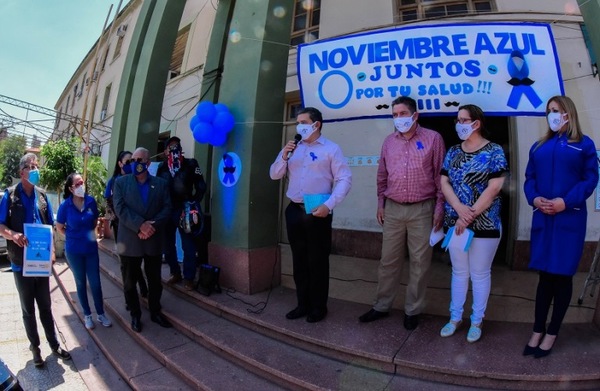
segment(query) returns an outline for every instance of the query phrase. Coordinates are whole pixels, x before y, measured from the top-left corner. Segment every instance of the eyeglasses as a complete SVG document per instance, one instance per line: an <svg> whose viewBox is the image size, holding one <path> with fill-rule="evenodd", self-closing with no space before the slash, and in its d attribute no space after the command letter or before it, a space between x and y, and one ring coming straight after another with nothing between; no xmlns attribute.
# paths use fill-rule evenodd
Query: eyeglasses
<svg viewBox="0 0 600 391"><path fill-rule="evenodd" d="M458 118L454 120L455 124L458 123L462 124L474 122L473 121L472 119L464 118Z"/></svg>
<svg viewBox="0 0 600 391"><path fill-rule="evenodd" d="M38 165L30 164L32 165L27 165L23 167L23 169L32 170L36 170L40 167Z"/></svg>
<svg viewBox="0 0 600 391"><path fill-rule="evenodd" d="M134 159L130 159L125 162L125 164L130 164L135 162L140 163L144 163L144 162L143 158L138 158Z"/></svg>

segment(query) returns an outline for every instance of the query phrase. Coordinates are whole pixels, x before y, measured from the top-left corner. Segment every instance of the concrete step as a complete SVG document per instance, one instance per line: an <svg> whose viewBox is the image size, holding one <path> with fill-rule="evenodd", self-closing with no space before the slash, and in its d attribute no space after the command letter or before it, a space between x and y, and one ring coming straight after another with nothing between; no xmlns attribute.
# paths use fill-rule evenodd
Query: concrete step
<svg viewBox="0 0 600 391"><path fill-rule="evenodd" d="M556 345L553 354L541 360L521 356L521 352L531 332L531 324L511 322L485 322L483 339L475 344L466 343L466 324L452 338L439 338L439 330L448 319L433 315L423 315L418 329L409 333L402 326L402 312L394 311L388 318L369 324L358 323L358 316L369 309L368 305L333 299L329 301L329 313L325 321L310 325L301 319L293 321L285 319L284 314L295 306L295 291L278 287L269 292L248 296L229 291L207 297L175 287L165 289L163 300L164 313L175 323L178 330L212 350L223 352L226 358L287 388L324 389L339 389L350 383L358 389L454 389L451 385L472 386L481 389L526 389L533 390L574 389L600 389L600 370L596 364L600 359L600 346L589 342L598 340L600 332L590 324L565 324ZM120 281L118 261L108 254L102 254L102 270L116 282ZM168 277L168 268L163 264L163 280Z"/></svg>
<svg viewBox="0 0 600 391"><path fill-rule="evenodd" d="M350 381L359 389L368 389L374 382L378 384L388 384L393 378L392 374L369 369L312 353L269 337L233 322L220 314L203 309L191 300L186 300L169 290L164 290L162 299L163 313L173 322L178 333L201 346L197 350L209 349L218 353L232 364L245 368L287 389L343 389L343 381ZM101 263L103 272L111 278L113 285L118 283L119 266L116 260L102 257ZM119 318L128 319L121 303L112 303L112 299L108 299L109 304L119 313ZM165 339L164 334L149 336L150 342L144 342L154 344ZM243 389L259 390L264 388L251 386L245 382ZM145 338L146 330L139 335ZM179 368L183 373L187 368ZM410 380L411 384L420 383Z"/></svg>
<svg viewBox="0 0 600 391"><path fill-rule="evenodd" d="M195 389L210 390L233 389L278 389L273 384L253 374L226 361L216 354L204 348L175 329L165 329L151 322L147 313L142 316L143 328L142 333L136 333L131 330L129 313L125 310L125 306L122 288L113 282L111 278L101 275L105 310L113 321L113 327L105 328L98 324L90 332L111 363L135 390L188 390ZM55 267L62 288L77 307L78 303L75 284L70 271L60 269L67 268L66 264ZM79 309L78 314L83 322L83 315Z"/></svg>

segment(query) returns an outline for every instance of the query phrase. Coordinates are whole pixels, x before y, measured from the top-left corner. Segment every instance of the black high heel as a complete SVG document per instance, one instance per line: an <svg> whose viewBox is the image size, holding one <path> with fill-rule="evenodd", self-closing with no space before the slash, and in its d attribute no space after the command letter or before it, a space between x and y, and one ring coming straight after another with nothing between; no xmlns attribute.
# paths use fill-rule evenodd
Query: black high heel
<svg viewBox="0 0 600 391"><path fill-rule="evenodd" d="M541 343L543 339L545 332L542 332L539 340L537 346L533 347L531 346L527 343L523 351L522 355L525 356L534 355L536 351Z"/></svg>
<svg viewBox="0 0 600 391"><path fill-rule="evenodd" d="M539 347L535 348L534 354L534 358L542 358L547 356L551 353L552 349L551 347L549 350L544 350Z"/></svg>
<svg viewBox="0 0 600 391"><path fill-rule="evenodd" d="M555 343L556 343L556 337L558 336L555 336L555 338L551 348L547 350L542 349L538 346L535 351L534 354L534 358L542 358L547 356L550 355L551 352ZM541 346L541 341L540 344Z"/></svg>
<svg viewBox="0 0 600 391"><path fill-rule="evenodd" d="M538 349L537 345L536 347L529 346L527 343L522 354L524 356L534 355L536 351Z"/></svg>

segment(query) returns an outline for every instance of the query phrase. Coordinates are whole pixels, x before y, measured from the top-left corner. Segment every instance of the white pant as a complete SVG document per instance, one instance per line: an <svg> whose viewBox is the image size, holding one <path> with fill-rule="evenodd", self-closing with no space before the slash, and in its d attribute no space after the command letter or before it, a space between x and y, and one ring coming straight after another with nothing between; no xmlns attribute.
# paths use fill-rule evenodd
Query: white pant
<svg viewBox="0 0 600 391"><path fill-rule="evenodd" d="M501 238L473 238L468 252L460 250L449 248L452 265L451 298L450 307L450 321L458 321L462 320L463 309L467 294L469 285L469 275L472 281L473 301L471 320L471 324L478 324L482 322L484 316L491 287L491 267L493 259Z"/></svg>

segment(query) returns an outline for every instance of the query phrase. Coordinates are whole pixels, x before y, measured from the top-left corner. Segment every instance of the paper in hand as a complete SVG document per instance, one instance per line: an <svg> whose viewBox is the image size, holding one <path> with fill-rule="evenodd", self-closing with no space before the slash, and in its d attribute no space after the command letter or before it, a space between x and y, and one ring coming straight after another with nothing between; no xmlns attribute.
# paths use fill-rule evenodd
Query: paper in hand
<svg viewBox="0 0 600 391"><path fill-rule="evenodd" d="M330 194L305 194L303 197L303 202L304 200L306 214L311 214L314 209L321 205L325 202L330 198Z"/></svg>
<svg viewBox="0 0 600 391"><path fill-rule="evenodd" d="M471 229L466 228L464 232L460 235L455 234L455 227L451 227L448 231L444 240L441 247L447 250L450 248L467 252L471 244L474 233Z"/></svg>
<svg viewBox="0 0 600 391"><path fill-rule="evenodd" d="M436 244L442 240L445 236L443 229L439 229L438 231L435 231L435 228L433 228L430 234L430 236L429 243L431 247L435 246Z"/></svg>

